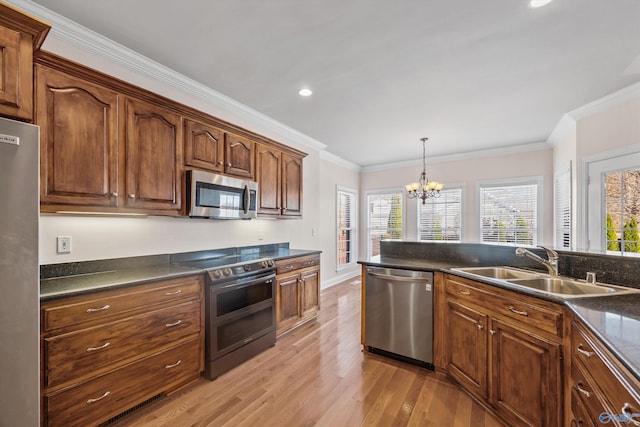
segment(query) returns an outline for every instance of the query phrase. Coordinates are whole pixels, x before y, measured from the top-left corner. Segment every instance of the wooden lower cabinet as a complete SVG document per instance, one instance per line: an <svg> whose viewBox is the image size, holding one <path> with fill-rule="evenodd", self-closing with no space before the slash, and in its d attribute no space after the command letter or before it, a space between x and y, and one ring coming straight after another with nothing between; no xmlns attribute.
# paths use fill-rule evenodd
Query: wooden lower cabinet
<svg viewBox="0 0 640 427"><path fill-rule="evenodd" d="M447 335L445 341L445 368L449 375L470 393L490 408L510 426L562 426L563 403L562 358L563 308L550 303L545 303L505 290L494 290L491 286L450 275L445 275L444 285L446 296L443 300L446 304L444 324ZM557 330L558 334L551 334L548 330Z"/></svg>
<svg viewBox="0 0 640 427"><path fill-rule="evenodd" d="M42 328L41 342L43 426L91 426L98 425L153 397L170 392L199 378L204 366L204 289L202 275L184 277L45 301L41 305Z"/></svg>
<svg viewBox="0 0 640 427"><path fill-rule="evenodd" d="M277 274L276 279L276 316L277 334L279 335L292 329L316 317L320 308L320 254L276 261Z"/></svg>
<svg viewBox="0 0 640 427"><path fill-rule="evenodd" d="M573 319L571 331L571 374L568 379L567 392L571 393L571 424L578 426L585 426L609 424L616 426L640 426L640 382L586 327L579 319Z"/></svg>

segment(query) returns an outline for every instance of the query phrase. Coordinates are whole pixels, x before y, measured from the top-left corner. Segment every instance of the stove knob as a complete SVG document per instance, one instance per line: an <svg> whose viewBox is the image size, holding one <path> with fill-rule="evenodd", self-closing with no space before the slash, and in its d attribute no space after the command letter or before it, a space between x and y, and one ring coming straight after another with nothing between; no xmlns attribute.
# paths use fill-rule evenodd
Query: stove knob
<svg viewBox="0 0 640 427"><path fill-rule="evenodd" d="M260 261L259 265L261 269L262 268L266 268L267 264L266 261Z"/></svg>
<svg viewBox="0 0 640 427"><path fill-rule="evenodd" d="M267 263L268 267L273 267L274 263L273 260L268 260Z"/></svg>
<svg viewBox="0 0 640 427"><path fill-rule="evenodd" d="M222 273L221 270L217 270L213 271L213 277L217 279L221 278L222 277Z"/></svg>
<svg viewBox="0 0 640 427"><path fill-rule="evenodd" d="M250 271L251 268L249 264L245 264L243 267L244 271Z"/></svg>
<svg viewBox="0 0 640 427"><path fill-rule="evenodd" d="M223 272L224 275L226 276L230 276L232 274L232 270L229 268L225 268Z"/></svg>

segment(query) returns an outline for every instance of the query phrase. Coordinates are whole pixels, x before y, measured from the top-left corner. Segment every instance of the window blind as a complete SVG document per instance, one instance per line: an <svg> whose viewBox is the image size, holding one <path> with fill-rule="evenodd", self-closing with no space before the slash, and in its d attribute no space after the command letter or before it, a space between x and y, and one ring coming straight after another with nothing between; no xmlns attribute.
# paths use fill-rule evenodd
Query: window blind
<svg viewBox="0 0 640 427"><path fill-rule="evenodd" d="M524 184L522 185L480 186L480 195L481 242L500 243L518 245L537 245L537 202L538 184Z"/></svg>
<svg viewBox="0 0 640 427"><path fill-rule="evenodd" d="M343 267L355 263L355 251L356 243L355 230L356 224L355 213L356 193L344 190L338 190L336 207L337 211L337 268Z"/></svg>
<svg viewBox="0 0 640 427"><path fill-rule="evenodd" d="M461 241L462 226L461 221L462 199L462 188L441 190L440 197L426 200L424 205L418 200L417 206L418 212L418 240L425 241L439 241L443 240L452 241Z"/></svg>
<svg viewBox="0 0 640 427"><path fill-rule="evenodd" d="M571 168L557 174L554 180L554 218L555 240L555 246L559 248L565 248L570 249L572 245L572 237L571 232L572 224L571 201L572 197L571 188Z"/></svg>
<svg viewBox="0 0 640 427"><path fill-rule="evenodd" d="M367 195L368 225L367 229L368 239L368 252L369 256L375 256L380 254L380 240L385 239L399 239L403 237L404 231L403 217L404 201L404 197L403 192L399 192L379 193Z"/></svg>

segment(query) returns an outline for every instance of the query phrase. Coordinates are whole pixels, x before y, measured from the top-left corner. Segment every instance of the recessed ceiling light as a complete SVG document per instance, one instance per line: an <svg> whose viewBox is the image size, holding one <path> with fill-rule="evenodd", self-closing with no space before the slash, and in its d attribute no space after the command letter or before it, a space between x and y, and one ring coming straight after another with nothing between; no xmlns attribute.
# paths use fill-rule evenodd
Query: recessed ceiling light
<svg viewBox="0 0 640 427"><path fill-rule="evenodd" d="M533 8L538 8L546 5L550 3L553 0L530 0L530 7Z"/></svg>
<svg viewBox="0 0 640 427"><path fill-rule="evenodd" d="M298 91L298 93L299 95L305 97L311 96L313 92L309 89L307 88L303 88Z"/></svg>

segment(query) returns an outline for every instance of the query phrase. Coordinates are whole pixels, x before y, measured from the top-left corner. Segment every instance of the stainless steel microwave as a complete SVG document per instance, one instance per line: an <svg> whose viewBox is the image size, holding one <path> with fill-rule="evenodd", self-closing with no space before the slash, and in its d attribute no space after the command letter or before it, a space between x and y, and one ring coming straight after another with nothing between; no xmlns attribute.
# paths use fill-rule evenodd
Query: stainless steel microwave
<svg viewBox="0 0 640 427"><path fill-rule="evenodd" d="M258 182L244 180L197 170L187 170L188 206L188 215L192 217L218 219L250 219L257 217L257 200Z"/></svg>

